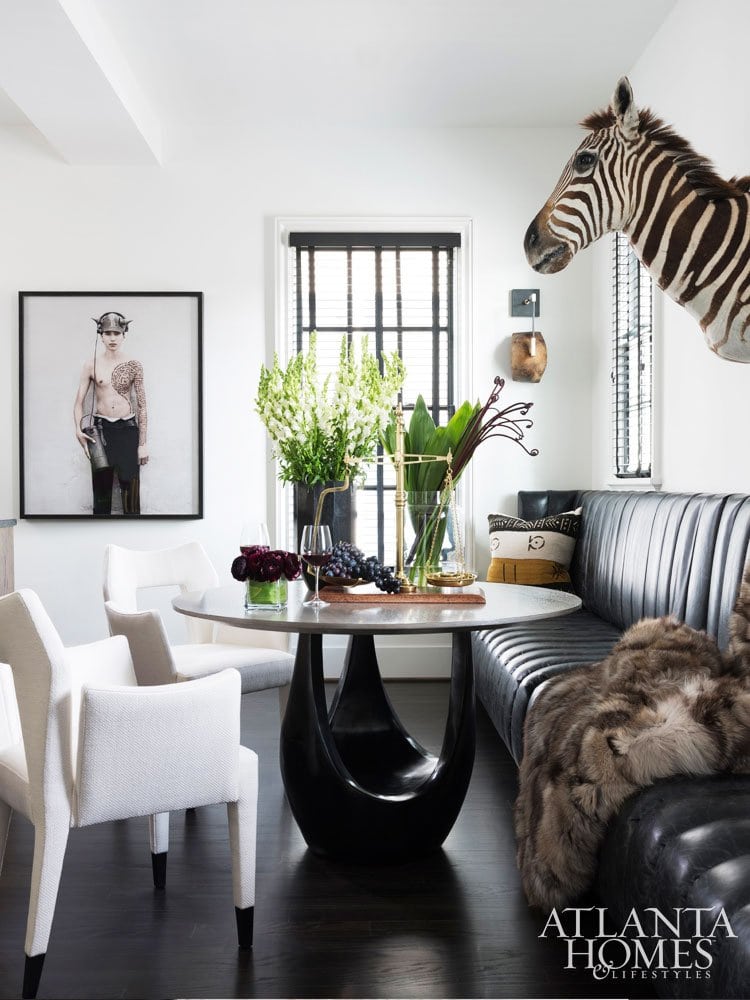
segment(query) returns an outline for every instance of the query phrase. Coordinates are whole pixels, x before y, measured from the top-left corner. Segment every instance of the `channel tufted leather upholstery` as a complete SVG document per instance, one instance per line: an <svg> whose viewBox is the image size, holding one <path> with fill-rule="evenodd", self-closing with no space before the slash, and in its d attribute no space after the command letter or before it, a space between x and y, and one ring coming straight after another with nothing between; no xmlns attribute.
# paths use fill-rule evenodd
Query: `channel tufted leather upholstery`
<svg viewBox="0 0 750 1000"><path fill-rule="evenodd" d="M710 950L713 959L710 979L695 980L667 978L657 984L659 995L669 997L747 998L750 990L750 779L743 776L726 775L696 779L673 779L660 782L630 799L611 826L601 852L598 882L599 895L605 900L616 927L622 926L633 906L641 912L653 905L670 917L676 908L724 907L736 939L717 936Z"/></svg>
<svg viewBox="0 0 750 1000"><path fill-rule="evenodd" d="M672 614L696 628L705 629L726 643L725 624L734 602L747 553L750 534L750 497L678 494L589 492L582 495L583 514L581 535L575 551L571 576L585 606L623 630L641 618ZM731 546L735 558L724 564Z"/></svg>
<svg viewBox="0 0 750 1000"><path fill-rule="evenodd" d="M728 622L750 551L750 496L590 491L519 492L519 516L529 520L582 506L582 525L571 567L572 585L583 601L583 610L571 616L519 626L504 626L473 634L477 694L516 761L521 759L524 720L529 707L553 676L605 657L624 629L643 617L671 614L716 637L722 649L728 642ZM716 938L710 979L659 979L651 983L661 997L750 997L750 776L726 775L704 778L661 781L630 799L610 827L599 859L598 890L616 925L622 926L630 910L657 907L669 915L675 907L725 907L737 939Z"/></svg>
<svg viewBox="0 0 750 1000"><path fill-rule="evenodd" d="M582 599L585 610L554 623L544 622L486 630L473 635L477 693L517 763L521 759L524 717L533 697L549 677L605 657L623 631L641 618L672 614L696 628L704 629L726 646L728 620L737 593L750 542L750 496L724 495L605 491L519 492L519 516L529 520L582 506L581 531L570 567L574 590Z"/></svg>
<svg viewBox="0 0 750 1000"><path fill-rule="evenodd" d="M581 665L597 661L605 657L619 636L619 630L590 612L584 610L571 615L520 626L505 626L475 634L473 653L476 679L476 692L517 763L522 759L523 727L526 713L532 701L550 678Z"/></svg>

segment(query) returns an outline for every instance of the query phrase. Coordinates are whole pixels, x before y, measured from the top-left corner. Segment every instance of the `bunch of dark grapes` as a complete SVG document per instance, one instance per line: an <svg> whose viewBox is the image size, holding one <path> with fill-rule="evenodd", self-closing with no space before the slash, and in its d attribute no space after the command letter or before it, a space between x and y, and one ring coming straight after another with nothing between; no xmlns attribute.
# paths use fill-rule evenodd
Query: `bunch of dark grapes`
<svg viewBox="0 0 750 1000"><path fill-rule="evenodd" d="M392 568L383 566L375 556L366 557L362 551L350 542L341 541L335 544L322 572L327 581L335 584L336 578L351 579L359 579L375 583L378 589L389 594L398 594L401 587L400 581L394 577Z"/></svg>

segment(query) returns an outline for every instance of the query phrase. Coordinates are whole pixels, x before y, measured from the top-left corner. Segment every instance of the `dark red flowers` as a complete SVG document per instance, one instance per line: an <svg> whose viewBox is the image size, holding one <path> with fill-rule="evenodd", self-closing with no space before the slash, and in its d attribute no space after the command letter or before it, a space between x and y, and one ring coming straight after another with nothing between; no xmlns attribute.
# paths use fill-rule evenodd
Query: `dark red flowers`
<svg viewBox="0 0 750 1000"><path fill-rule="evenodd" d="M272 550L267 546L247 546L242 548L242 554L235 558L231 566L231 573L234 579L244 582L249 579L260 582L276 582L283 576L290 581L299 577L301 572L301 566L299 558L296 554L282 550Z"/></svg>

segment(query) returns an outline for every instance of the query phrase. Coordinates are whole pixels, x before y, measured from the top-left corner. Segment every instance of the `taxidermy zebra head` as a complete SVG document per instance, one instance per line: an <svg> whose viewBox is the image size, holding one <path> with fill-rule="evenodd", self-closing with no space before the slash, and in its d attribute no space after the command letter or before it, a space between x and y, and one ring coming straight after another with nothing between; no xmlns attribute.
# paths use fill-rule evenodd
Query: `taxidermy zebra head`
<svg viewBox="0 0 750 1000"><path fill-rule="evenodd" d="M554 273L565 268L577 252L609 231L620 230L628 236L635 252L661 288L698 320L708 346L724 359L750 363L750 177L723 179L716 174L710 162L648 110L636 109L629 80L620 78L609 108L589 115L581 124L590 131L567 164L551 196L529 226L523 243L529 264L540 273Z"/></svg>

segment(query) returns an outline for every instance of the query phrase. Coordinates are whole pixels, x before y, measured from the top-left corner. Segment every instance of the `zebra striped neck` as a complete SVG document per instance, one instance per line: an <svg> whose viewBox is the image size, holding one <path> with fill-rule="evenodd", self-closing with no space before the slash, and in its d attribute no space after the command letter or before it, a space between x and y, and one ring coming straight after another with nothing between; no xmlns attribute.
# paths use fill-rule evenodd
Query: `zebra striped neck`
<svg viewBox="0 0 750 1000"><path fill-rule="evenodd" d="M750 196L741 193L720 199L707 199L698 192L670 153L651 145L642 148L631 178L631 191L635 206L623 229L630 239L636 253L661 288L698 320L709 347L722 358L750 363Z"/></svg>

